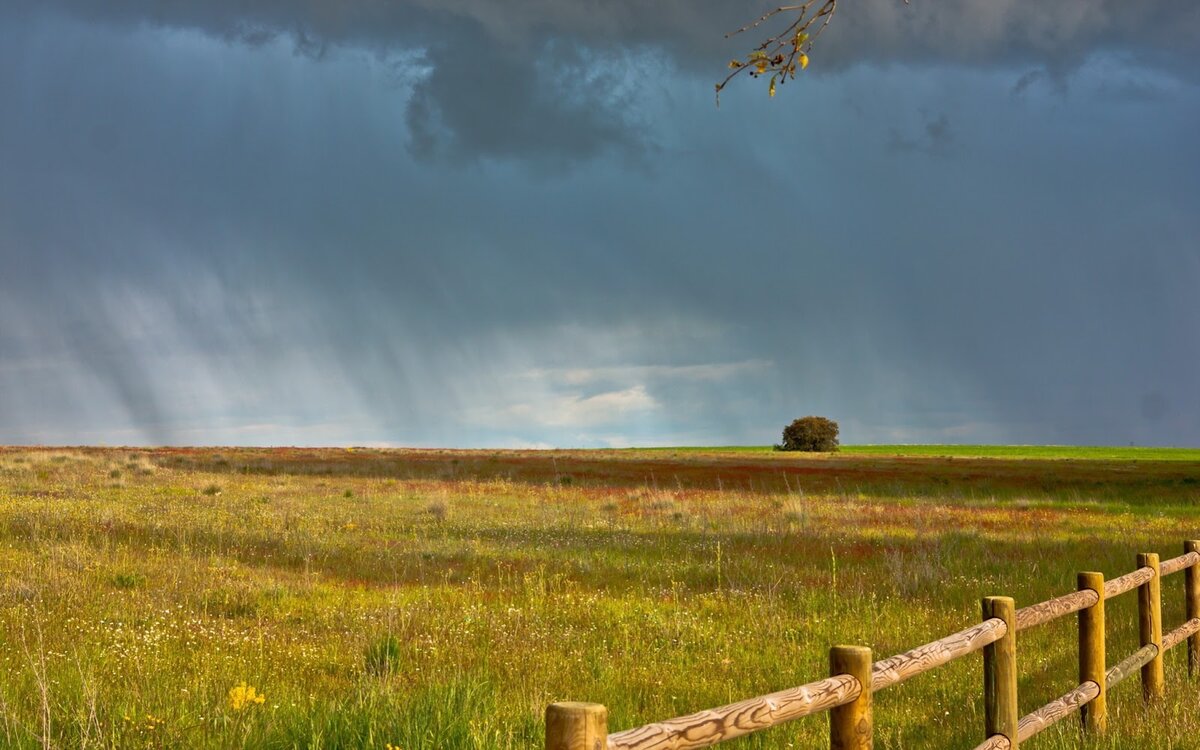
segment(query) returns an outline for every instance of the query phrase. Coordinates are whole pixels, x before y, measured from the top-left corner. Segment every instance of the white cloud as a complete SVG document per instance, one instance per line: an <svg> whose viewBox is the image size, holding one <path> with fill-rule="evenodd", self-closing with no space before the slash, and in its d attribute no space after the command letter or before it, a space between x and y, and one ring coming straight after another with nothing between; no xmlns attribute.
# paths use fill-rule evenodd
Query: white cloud
<svg viewBox="0 0 1200 750"><path fill-rule="evenodd" d="M524 377L575 386L580 386L602 381L635 382L652 379L663 380L683 380L697 382L720 382L747 375L760 374L774 368L774 363L768 360L753 359L745 361L709 363L677 366L667 365L632 365L586 368L567 368L533 369L523 373Z"/></svg>
<svg viewBox="0 0 1200 750"><path fill-rule="evenodd" d="M636 385L625 389L604 392L588 396L574 394L558 396L536 401L525 401L498 408L484 408L468 410L464 414L464 421L470 424L494 427L511 428L529 426L578 428L616 423L634 416L651 412L660 408L660 404L649 394L644 385Z"/></svg>

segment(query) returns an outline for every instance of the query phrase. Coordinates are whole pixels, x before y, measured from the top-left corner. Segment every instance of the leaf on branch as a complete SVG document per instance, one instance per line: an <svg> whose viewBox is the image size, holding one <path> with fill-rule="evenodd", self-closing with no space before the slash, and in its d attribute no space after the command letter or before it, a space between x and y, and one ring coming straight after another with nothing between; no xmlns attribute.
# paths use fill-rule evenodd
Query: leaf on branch
<svg viewBox="0 0 1200 750"><path fill-rule="evenodd" d="M813 44L829 24L836 10L838 0L805 0L801 4L779 7L764 14L751 23L727 35L727 38L754 29L765 28L779 22L783 27L768 36L747 55L745 61L733 60L727 65L731 71L716 87L717 97L731 79L748 70L751 78L771 74L768 90L769 96L775 97L777 82L796 75L797 65L803 72L809 65Z"/></svg>

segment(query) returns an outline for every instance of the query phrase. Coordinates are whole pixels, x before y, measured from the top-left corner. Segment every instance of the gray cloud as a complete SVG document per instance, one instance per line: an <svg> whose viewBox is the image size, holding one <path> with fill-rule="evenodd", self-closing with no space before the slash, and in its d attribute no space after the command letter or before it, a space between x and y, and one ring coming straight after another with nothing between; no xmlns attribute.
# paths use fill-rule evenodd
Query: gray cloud
<svg viewBox="0 0 1200 750"><path fill-rule="evenodd" d="M0 11L19 14L69 13L88 21L120 25L195 29L235 43L262 45L281 37L291 38L295 52L320 58L334 46L363 48L381 55L421 52L430 74L418 80L405 117L416 153L470 160L480 157L532 158L546 167L611 152L637 156L653 139L625 83L692 75L716 81L726 58L743 54L757 39L750 36L726 40L722 36L767 9L756 1L685 0L608 2L529 0L501 4L476 0L410 0L388 3L361 0L296 3L285 0L186 0L166 4L152 0L6 0ZM1050 3L1003 0L919 1L906 5L898 0L846 0L817 51L812 72L841 70L856 63L931 63L1042 69L1056 82L1096 53L1117 53L1196 81L1200 11L1190 0L1066 0ZM627 61L625 50L660 50L666 57ZM1026 74L1016 83L1019 91L1033 80Z"/></svg>
<svg viewBox="0 0 1200 750"><path fill-rule="evenodd" d="M926 120L917 133L911 135L902 132L896 128L892 128L889 133L888 148L896 153L913 152L921 152L933 155L946 155L954 144L955 136L948 116L943 112L935 117Z"/></svg>
<svg viewBox="0 0 1200 750"><path fill-rule="evenodd" d="M186 0L165 5L154 0L117 0L101 4L77 0L8 0L9 7L19 11L57 7L93 20L198 28L225 38L256 42L281 34L295 37L306 48L321 42L375 46L420 45L432 39L459 41L452 29L482 28L500 44L536 51L546 36L580 40L589 46L657 44L679 55L705 56L739 44L727 44L721 36L769 8L753 0L669 0L654 3L628 2L591 3L553 0L524 0L501 5L477 0L409 0L393 3L331 0L300 4L279 0L217 0L209 2ZM1129 50L1158 61L1173 55L1195 56L1200 13L1192 2L1173 0L1133 3L1122 0L1065 0L1055 3L1030 4L1021 0L964 0L904 3L891 0L847 0L838 12L835 29L821 44L842 59L958 61L962 62L1079 60L1098 50ZM470 58L469 36L458 49Z"/></svg>
<svg viewBox="0 0 1200 750"><path fill-rule="evenodd" d="M1047 77L1046 71L1040 69L1033 69L1020 75L1013 85L1012 92L1015 96L1023 93L1032 86Z"/></svg>
<svg viewBox="0 0 1200 750"><path fill-rule="evenodd" d="M929 439L1142 443L1200 441L1200 406L1190 392L1200 373L1196 196L1200 193L1197 90L1158 68L1137 69L1165 95L1120 106L1096 91L1112 71L1091 61L1066 100L1033 86L1014 107L1008 63L907 67L847 66L839 76L815 76L801 95L775 98L740 88L716 111L706 75L630 80L631 64L659 58L664 73L709 56L700 41L712 17L675 15L675 33L604 5L589 32L559 3L490 18L486 6L372 6L378 15L292 18L289 4L221 15L219 6L117 3L110 10L36 11L0 31L0 441L502 444L618 444L632 442L772 442L786 419L814 411L841 419L848 440ZM529 60L555 59L568 71L585 68L591 54L604 60L594 89L576 90ZM460 38L476 40L495 74L445 59ZM574 49L528 20L541 12L588 43ZM924 147L888 159L891 129ZM952 133L954 159L929 158ZM627 51L610 40L640 24Z"/></svg>
<svg viewBox="0 0 1200 750"><path fill-rule="evenodd" d="M608 151L637 156L649 145L646 134L638 132L633 97L622 90L622 61L567 45L544 42L535 56L517 53L480 29L473 29L447 44L432 43L424 59L433 71L416 83L407 107L406 118L415 152L422 157L445 156L522 157L559 172L572 162Z"/></svg>

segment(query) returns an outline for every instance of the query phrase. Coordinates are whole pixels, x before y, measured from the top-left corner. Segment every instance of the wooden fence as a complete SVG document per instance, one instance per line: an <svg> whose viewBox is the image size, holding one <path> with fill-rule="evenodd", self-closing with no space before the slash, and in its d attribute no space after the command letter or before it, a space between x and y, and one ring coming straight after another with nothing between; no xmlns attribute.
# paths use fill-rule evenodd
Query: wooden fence
<svg viewBox="0 0 1200 750"><path fill-rule="evenodd" d="M588 703L554 703L546 711L546 750L686 750L702 748L822 711L830 712L830 746L835 750L865 750L872 747L872 694L982 649L984 669L985 740L974 750L1016 750L1019 744L1078 710L1087 732L1104 732L1107 718L1106 697L1108 689L1140 670L1143 695L1148 702L1160 698L1164 693L1163 653L1187 640L1189 674L1195 674L1200 658L1200 541L1187 541L1183 555L1161 562L1155 553L1138 554L1137 570L1107 582L1099 572L1078 573L1078 591L1017 610L1009 597L983 598L983 619L979 624L906 652L873 663L870 648L838 645L830 650L830 676L808 684L681 717L609 734L605 706ZM1017 693L1017 633L1078 611L1079 683L1073 690L1020 718ZM1104 601L1137 589L1141 648L1112 667L1106 669ZM1164 635L1162 631L1160 577L1185 571L1186 622Z"/></svg>

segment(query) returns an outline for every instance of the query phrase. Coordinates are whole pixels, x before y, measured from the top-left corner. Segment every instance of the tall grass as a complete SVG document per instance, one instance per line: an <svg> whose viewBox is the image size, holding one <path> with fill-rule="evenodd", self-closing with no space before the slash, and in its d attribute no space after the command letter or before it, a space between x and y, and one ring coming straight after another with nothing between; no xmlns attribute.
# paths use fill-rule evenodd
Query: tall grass
<svg viewBox="0 0 1200 750"><path fill-rule="evenodd" d="M371 453L367 459L341 451L0 451L0 745L15 748L473 748L528 748L541 743L541 712L551 700L590 700L607 704L616 730L809 681L824 674L830 643L862 643L887 656L975 622L981 595L1007 594L1026 604L1073 589L1075 570L1129 571L1138 550L1178 555L1181 540L1200 536L1188 465L1168 477L1130 465L1039 467L1033 483L1004 483L999 501L986 493L987 476L970 479L971 492L948 481L933 458L858 492L863 477L887 464L847 463L837 476L800 474L772 484L748 474L732 481L727 458L656 459L654 480L639 482L627 459L558 455L547 480L540 455ZM875 707L880 748L967 747L981 738L981 674L978 660L967 659L880 694ZM1179 648L1168 655L1168 701L1146 710L1134 680L1112 691L1111 735L1096 747L1195 748L1198 689L1186 676ZM1021 637L1022 707L1028 711L1074 686L1074 620L1067 619ZM732 743L731 748L817 747L825 742L825 721L816 717ZM1109 603L1110 662L1137 647L1135 601L1130 595ZM1182 620L1182 577L1164 580L1164 621L1169 628ZM1031 747L1075 747L1081 740L1071 723L1031 742ZM1102 483L1111 473L1141 499L1125 503ZM999 462L994 477L1029 476L1028 470ZM243 684L263 702L234 700Z"/></svg>

